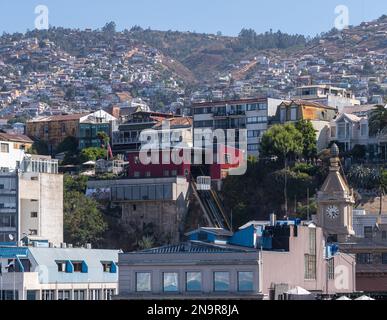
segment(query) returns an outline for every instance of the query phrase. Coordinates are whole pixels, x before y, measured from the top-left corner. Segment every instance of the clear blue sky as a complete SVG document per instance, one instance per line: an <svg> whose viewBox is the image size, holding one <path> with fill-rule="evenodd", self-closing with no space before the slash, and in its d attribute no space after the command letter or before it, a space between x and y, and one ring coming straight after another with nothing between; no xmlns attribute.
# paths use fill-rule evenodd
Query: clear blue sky
<svg viewBox="0 0 387 320"><path fill-rule="evenodd" d="M259 32L263 32L271 29L291 33L299 33L312 36L318 33L330 30L334 25L335 14L334 10L337 5L343 4L348 6L350 15L350 25L356 25L363 21L371 20L379 17L383 14L387 14L387 0L239 0L93 0L0 0L0 32L23 32L34 27L35 16L34 11L35 6L39 4L46 4L50 10L49 21L50 25L57 26L81 28L99 28L109 21L115 21L119 30L129 28L134 25L139 25L145 28L149 27L160 30L173 30L212 33L219 31L226 35L237 35L243 27L252 28Z"/></svg>

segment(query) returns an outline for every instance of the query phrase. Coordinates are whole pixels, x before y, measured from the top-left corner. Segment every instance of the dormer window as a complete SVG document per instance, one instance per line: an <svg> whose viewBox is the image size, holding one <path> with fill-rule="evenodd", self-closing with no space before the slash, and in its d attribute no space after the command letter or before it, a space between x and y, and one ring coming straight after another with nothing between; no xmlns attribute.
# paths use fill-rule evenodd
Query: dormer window
<svg viewBox="0 0 387 320"><path fill-rule="evenodd" d="M111 272L112 262L102 262L103 272L105 273L109 273Z"/></svg>
<svg viewBox="0 0 387 320"><path fill-rule="evenodd" d="M77 272L80 272L78 273L82 272L82 262L72 262L74 269L72 270L76 273Z"/></svg>
<svg viewBox="0 0 387 320"><path fill-rule="evenodd" d="M57 264L58 272L66 272L66 262L62 261L58 261L56 262Z"/></svg>
<svg viewBox="0 0 387 320"><path fill-rule="evenodd" d="M111 261L101 261L102 267L104 273L117 273L117 267L116 263L115 263Z"/></svg>

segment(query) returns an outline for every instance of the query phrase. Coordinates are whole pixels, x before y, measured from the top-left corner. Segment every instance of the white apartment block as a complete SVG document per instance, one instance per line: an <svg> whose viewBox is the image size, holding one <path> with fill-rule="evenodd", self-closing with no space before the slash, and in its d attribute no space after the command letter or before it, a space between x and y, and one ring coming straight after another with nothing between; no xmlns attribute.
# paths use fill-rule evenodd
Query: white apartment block
<svg viewBox="0 0 387 320"><path fill-rule="evenodd" d="M234 128L237 132L243 129L247 130L247 155L258 156L261 138L264 133L268 128L269 118L275 116L278 106L283 100L272 99L268 98L257 98L255 99L246 99L225 101L221 101L198 103L192 105L192 111L194 119L194 143L199 139L195 133L199 129L210 129L212 130L221 129L225 130Z"/></svg>
<svg viewBox="0 0 387 320"><path fill-rule="evenodd" d="M28 236L46 239L56 245L59 245L63 240L63 176L58 173L58 161L44 156L29 155L25 154L25 142L31 141L26 137L15 135L7 135L6 140L1 142L0 165L2 168L0 175L0 243L13 244Z"/></svg>

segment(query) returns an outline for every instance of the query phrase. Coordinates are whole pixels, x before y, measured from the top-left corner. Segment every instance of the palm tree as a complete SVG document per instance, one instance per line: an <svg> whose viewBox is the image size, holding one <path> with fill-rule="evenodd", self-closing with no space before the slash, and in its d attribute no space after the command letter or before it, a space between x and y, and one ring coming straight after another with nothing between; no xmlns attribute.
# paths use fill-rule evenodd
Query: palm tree
<svg viewBox="0 0 387 320"><path fill-rule="evenodd" d="M370 135L375 136L381 133L387 126L387 110L386 106L380 105L378 105L371 113L369 119L369 129Z"/></svg>
<svg viewBox="0 0 387 320"><path fill-rule="evenodd" d="M380 173L379 182L380 200L379 213L378 222L379 226L382 222L383 204L383 196L386 194L387 190L387 170L382 169Z"/></svg>

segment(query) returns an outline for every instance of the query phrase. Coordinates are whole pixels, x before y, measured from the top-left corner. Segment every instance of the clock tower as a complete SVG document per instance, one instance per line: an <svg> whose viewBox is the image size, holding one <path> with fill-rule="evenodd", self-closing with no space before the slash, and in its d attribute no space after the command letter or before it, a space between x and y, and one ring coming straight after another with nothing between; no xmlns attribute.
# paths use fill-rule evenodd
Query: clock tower
<svg viewBox="0 0 387 320"><path fill-rule="evenodd" d="M354 235L353 226L353 207L355 203L353 190L349 186L347 182L340 172L339 147L334 143L331 148L331 155L329 173L321 189L317 195L317 225L324 229L324 233L328 236L328 240L334 242L345 242L349 236Z"/></svg>

